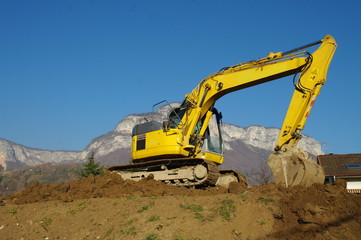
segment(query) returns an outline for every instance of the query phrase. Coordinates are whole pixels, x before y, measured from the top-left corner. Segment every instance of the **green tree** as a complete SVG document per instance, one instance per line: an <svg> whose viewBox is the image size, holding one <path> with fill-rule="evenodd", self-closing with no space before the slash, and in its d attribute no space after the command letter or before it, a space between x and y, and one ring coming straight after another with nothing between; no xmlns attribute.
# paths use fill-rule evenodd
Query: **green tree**
<svg viewBox="0 0 361 240"><path fill-rule="evenodd" d="M84 162L83 167L81 171L80 172L80 176L85 178L92 174L93 175L100 175L104 174L105 170L104 169L99 163L95 161L95 154L96 153L92 152L85 163Z"/></svg>

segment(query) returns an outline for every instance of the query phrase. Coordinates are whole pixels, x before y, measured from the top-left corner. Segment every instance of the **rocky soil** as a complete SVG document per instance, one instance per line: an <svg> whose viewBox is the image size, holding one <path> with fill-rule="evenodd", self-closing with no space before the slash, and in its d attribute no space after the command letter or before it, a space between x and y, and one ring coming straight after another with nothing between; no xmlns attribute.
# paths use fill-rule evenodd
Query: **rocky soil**
<svg viewBox="0 0 361 240"><path fill-rule="evenodd" d="M232 184L229 189L215 187L204 189L192 189L171 186L149 179L145 179L139 182L125 181L117 174L108 173L103 176L91 176L86 179L79 179L66 184L34 184L10 196L0 198L0 239L144 239L148 240L155 239L193 240L198 239L346 239L360 239L361 215L361 195L346 194L342 181L335 185L313 185L308 188L299 187L285 188L276 185L248 188L240 184Z"/></svg>

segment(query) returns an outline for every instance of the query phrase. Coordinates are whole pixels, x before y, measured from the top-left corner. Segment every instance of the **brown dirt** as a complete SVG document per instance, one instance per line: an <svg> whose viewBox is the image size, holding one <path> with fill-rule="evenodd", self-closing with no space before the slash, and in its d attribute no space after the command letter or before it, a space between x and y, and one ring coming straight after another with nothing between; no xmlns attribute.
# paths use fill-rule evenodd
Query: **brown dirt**
<svg viewBox="0 0 361 240"><path fill-rule="evenodd" d="M319 185L315 184L308 188L299 187L285 188L274 185L267 185L262 187L246 188L240 184L232 184L229 189L222 188L192 189L170 186L147 178L139 182L125 181L118 175L108 173L103 176L92 176L86 179L79 179L66 184L51 184L47 185L33 184L25 189L5 198L0 199L0 239L145 239L247 239L360 239L361 215L361 196L347 194L342 183L335 185Z"/></svg>

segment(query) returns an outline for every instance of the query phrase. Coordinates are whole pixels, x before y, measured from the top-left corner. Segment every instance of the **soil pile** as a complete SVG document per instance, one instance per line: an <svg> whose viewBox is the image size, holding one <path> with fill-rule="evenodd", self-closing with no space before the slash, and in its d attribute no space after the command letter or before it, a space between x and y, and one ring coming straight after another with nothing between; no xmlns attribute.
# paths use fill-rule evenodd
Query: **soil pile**
<svg viewBox="0 0 361 240"><path fill-rule="evenodd" d="M215 187L204 189L192 189L171 186L149 179L145 179L138 182L124 181L119 175L107 173L103 176L92 176L86 179L79 179L66 184L34 184L23 190L0 200L0 235L6 239L179 239L266 239L360 239L361 215L361 196L347 194L342 182L336 185L323 185L315 184L308 188L298 187L285 188L271 184L262 187L246 188L240 184L232 184L229 189Z"/></svg>
<svg viewBox="0 0 361 240"><path fill-rule="evenodd" d="M333 185L313 184L308 188L297 186L290 188L277 187L267 186L259 189L258 191L276 196L278 209L273 212L275 222L273 226L275 230L269 236L278 239L361 239L359 231L361 224L361 195L349 195L345 189L345 183L340 179L337 185Z"/></svg>
<svg viewBox="0 0 361 240"><path fill-rule="evenodd" d="M129 180L123 180L119 174L108 172L102 176L94 176L92 175L87 178L83 178L75 180L66 184L54 183L56 184L45 184L33 183L26 188L15 193L8 198L12 203L19 204L57 200L66 201L70 202L78 199L101 198L118 198L128 196L148 197L153 196L171 196L175 195L194 196L200 196L227 193L237 193L242 191L247 187L239 183L232 184L229 189L219 187L215 187L203 189L197 189L171 186L158 181L156 181L151 178L141 180L137 182Z"/></svg>

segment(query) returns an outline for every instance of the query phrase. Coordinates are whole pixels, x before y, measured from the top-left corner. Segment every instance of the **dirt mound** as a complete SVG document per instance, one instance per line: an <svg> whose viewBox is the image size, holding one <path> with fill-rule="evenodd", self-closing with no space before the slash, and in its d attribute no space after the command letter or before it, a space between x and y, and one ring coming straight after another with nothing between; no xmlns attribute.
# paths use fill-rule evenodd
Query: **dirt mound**
<svg viewBox="0 0 361 240"><path fill-rule="evenodd" d="M237 183L231 185L230 189L226 189L221 187L216 187L204 189L190 189L182 187L177 187L165 184L150 178L141 180L137 182L129 180L123 180L120 175L108 172L102 176L89 176L88 178L78 179L66 184L61 184L57 183L53 184L45 184L33 183L25 189L11 195L7 199L16 204L21 204L54 200L69 201L73 201L79 199L99 198L103 197L108 198L118 198L126 196L137 196L141 197L158 196L170 196L175 195L196 196L220 194L229 192L234 193L242 191L245 187Z"/></svg>
<svg viewBox="0 0 361 240"><path fill-rule="evenodd" d="M255 190L262 194L270 194L275 197L277 203L277 207L273 212L274 219L276 220L274 224L274 232L269 236L278 239L360 239L357 232L361 225L361 195L356 195L348 194L345 189L345 183L340 179L336 185L313 184L309 188L297 186L289 188L270 186L266 186Z"/></svg>
<svg viewBox="0 0 361 240"><path fill-rule="evenodd" d="M37 239L47 237L51 239L241 239L360 239L359 234L361 223L361 195L347 194L343 181L333 185L314 184L307 188L298 186L287 188L271 184L260 187L246 188L240 184L231 184L229 189L215 187L204 189L195 189L171 186L150 179L146 179L136 182L122 179L119 175L108 173L103 176L92 176L85 179L79 179L66 184L33 184L21 191L0 200L0 234L10 239ZM64 226L65 221L71 228Z"/></svg>

